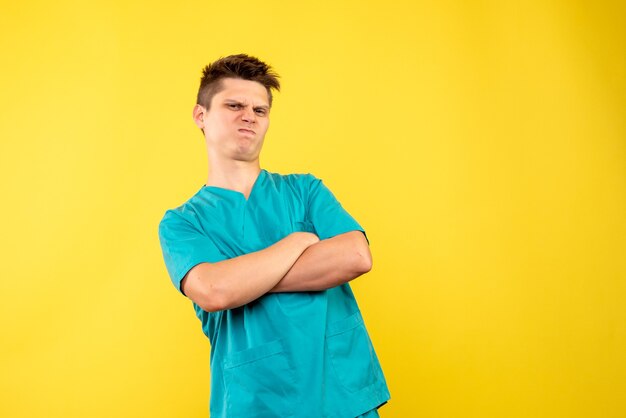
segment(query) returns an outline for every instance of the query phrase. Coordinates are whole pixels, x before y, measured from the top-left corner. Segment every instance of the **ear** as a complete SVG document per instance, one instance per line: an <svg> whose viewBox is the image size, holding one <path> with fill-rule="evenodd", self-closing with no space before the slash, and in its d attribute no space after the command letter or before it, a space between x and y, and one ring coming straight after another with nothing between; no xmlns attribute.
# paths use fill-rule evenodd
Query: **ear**
<svg viewBox="0 0 626 418"><path fill-rule="evenodd" d="M206 112L206 109L202 106L198 104L196 104L193 109L193 119L195 124L201 129L203 129L205 124L204 123L204 116Z"/></svg>

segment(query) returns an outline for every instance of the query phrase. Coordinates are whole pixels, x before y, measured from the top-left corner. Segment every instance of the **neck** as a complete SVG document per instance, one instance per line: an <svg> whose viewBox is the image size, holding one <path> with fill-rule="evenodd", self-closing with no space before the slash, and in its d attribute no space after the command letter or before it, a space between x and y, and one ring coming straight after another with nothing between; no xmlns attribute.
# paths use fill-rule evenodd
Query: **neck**
<svg viewBox="0 0 626 418"><path fill-rule="evenodd" d="M209 167L206 185L218 187L237 191L242 193L247 198L261 170L258 158L257 160L251 162L245 161L237 161L233 160L217 162L213 161Z"/></svg>

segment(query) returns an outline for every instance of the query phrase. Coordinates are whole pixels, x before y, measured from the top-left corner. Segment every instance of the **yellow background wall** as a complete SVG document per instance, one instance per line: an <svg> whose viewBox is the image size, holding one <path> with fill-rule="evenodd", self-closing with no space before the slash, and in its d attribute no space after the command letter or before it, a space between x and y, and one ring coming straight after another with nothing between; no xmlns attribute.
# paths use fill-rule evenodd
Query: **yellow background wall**
<svg viewBox="0 0 626 418"><path fill-rule="evenodd" d="M180 205L204 183L207 169L204 141L190 118L202 66L221 56L245 51L271 63L282 76L283 91L277 95L261 166L275 172L312 172L324 180L369 233L375 269L352 284L391 388L392 400L381 411L381 417L626 417L626 8L623 2L519 1L348 2L320 1L301 4L273 1L82 2L65 0L49 2L3 0L0 11L0 145L2 278L0 282L0 417L207 417L209 347L190 304L169 282L158 241L157 226L165 210Z"/></svg>

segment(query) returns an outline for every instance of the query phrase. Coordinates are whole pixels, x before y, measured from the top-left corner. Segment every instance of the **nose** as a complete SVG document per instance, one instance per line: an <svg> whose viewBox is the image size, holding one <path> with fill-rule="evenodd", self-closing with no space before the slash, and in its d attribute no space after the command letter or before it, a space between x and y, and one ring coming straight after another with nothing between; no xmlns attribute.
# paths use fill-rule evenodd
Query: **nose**
<svg viewBox="0 0 626 418"><path fill-rule="evenodd" d="M256 116L253 109L245 108L242 113L242 120L249 123L254 123L256 120Z"/></svg>

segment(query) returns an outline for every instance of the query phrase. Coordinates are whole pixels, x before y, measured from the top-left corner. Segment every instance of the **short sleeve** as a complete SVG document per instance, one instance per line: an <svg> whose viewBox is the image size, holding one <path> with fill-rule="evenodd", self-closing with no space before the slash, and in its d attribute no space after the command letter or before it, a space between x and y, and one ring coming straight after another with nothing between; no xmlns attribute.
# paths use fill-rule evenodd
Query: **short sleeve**
<svg viewBox="0 0 626 418"><path fill-rule="evenodd" d="M307 217L313 225L317 234L320 239L327 239L343 233L357 230L362 232L367 237L364 230L360 225L342 206L330 190L325 185L321 180L308 173L309 187L307 210Z"/></svg>
<svg viewBox="0 0 626 418"><path fill-rule="evenodd" d="M159 238L166 267L171 280L174 285L180 292L184 294L181 288L181 283L188 271L196 265L205 262L214 263L227 259L219 250L210 238L204 234L190 222L175 211L167 210L159 225Z"/></svg>

